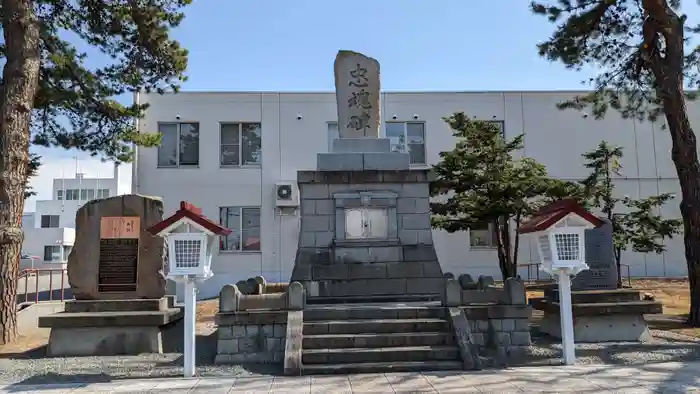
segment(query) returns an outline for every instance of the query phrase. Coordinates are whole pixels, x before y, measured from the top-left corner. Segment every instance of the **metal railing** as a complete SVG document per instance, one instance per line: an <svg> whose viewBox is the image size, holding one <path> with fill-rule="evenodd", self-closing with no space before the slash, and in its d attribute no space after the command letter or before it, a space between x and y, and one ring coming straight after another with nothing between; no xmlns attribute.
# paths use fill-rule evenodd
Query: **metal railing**
<svg viewBox="0 0 700 394"><path fill-rule="evenodd" d="M40 301L65 301L66 297L65 287L67 275L67 268L36 269L30 268L21 271L18 277L17 284L17 298L18 302L32 302L36 303ZM48 288L44 288L44 286L40 286L40 280L48 275ZM48 299L41 299L40 295L43 291L48 293ZM57 272L61 279L54 281L54 277ZM61 283L58 289L54 288L54 282ZM58 291L57 297L54 297L54 291ZM22 290L20 285L24 285Z"/></svg>

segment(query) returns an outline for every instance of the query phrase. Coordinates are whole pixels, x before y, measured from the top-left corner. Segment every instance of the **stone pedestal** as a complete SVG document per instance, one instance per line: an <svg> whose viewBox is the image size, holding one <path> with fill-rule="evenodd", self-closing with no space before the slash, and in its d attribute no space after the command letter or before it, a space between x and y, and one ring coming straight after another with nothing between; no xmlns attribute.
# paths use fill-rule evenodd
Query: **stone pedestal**
<svg viewBox="0 0 700 394"><path fill-rule="evenodd" d="M144 353L163 353L163 332L182 318L182 310L174 305L174 297L164 297L159 299L103 300L85 300L67 301L63 312L39 318L39 327L51 329L48 347L48 355L53 357L74 356L99 356L136 355Z"/></svg>
<svg viewBox="0 0 700 394"><path fill-rule="evenodd" d="M430 296L437 299L442 296L445 280L433 245L429 209L429 185L430 175L428 170L412 170L405 168L401 170L353 170L333 171L329 170L299 171L298 178L301 201L301 227L298 251L291 280L303 283L310 301L315 297L353 297L362 298L388 296ZM348 236L346 225L346 209L377 209L386 213L386 229L382 236L374 238L353 238ZM320 153L319 168L323 164Z"/></svg>
<svg viewBox="0 0 700 394"><path fill-rule="evenodd" d="M620 290L602 290L576 291L572 292L572 309L574 324L574 338L576 342L644 342L652 339L644 315L662 313L662 304L658 302L641 300L639 290L622 289ZM554 290L548 290L542 298L530 299L533 308L544 312L544 316L540 324L540 331L556 338L561 338L560 314L558 292Z"/></svg>

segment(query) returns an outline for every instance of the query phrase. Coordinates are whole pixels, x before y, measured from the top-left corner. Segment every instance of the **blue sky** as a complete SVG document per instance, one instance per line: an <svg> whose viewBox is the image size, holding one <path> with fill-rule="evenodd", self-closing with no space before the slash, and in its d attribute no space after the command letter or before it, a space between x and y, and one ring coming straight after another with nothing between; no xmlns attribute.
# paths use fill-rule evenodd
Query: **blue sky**
<svg viewBox="0 0 700 394"><path fill-rule="evenodd" d="M421 90L562 90L582 88L581 81L590 75L567 70L559 64L551 64L539 57L535 45L552 34L553 26L544 18L531 14L526 0L355 0L351 1L325 0L196 0L186 10L186 18L173 35L190 51L188 77L184 90L313 91L329 91L334 89L332 65L337 49L352 49L380 60L382 73L382 89L392 91ZM75 171L75 152L56 149L38 151L44 158L44 165L32 184L39 191L38 199L50 199L52 178L64 175L72 176ZM110 174L110 165L80 154L79 168L89 176ZM700 19L700 6L687 0L687 11L691 21ZM122 171L128 184L129 171L126 166ZM32 199L24 210L31 211L34 204ZM98 62L100 57L91 50L90 54Z"/></svg>

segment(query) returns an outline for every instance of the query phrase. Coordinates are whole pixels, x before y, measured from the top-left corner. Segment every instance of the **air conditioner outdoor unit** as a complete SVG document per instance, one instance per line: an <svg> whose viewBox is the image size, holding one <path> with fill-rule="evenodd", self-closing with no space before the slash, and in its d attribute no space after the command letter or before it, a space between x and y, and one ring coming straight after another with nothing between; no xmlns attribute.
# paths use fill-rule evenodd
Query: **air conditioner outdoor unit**
<svg viewBox="0 0 700 394"><path fill-rule="evenodd" d="M297 186L295 182L277 182L275 185L275 193L276 207L281 208L295 208L299 206L299 194Z"/></svg>

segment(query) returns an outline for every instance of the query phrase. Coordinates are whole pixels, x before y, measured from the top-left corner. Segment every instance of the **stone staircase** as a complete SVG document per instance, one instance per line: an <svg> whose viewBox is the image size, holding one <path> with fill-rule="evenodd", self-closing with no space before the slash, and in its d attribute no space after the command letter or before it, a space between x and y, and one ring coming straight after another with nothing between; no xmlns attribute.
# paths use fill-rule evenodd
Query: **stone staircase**
<svg viewBox="0 0 700 394"><path fill-rule="evenodd" d="M302 373L307 374L327 374L435 370L461 370L463 365L451 326L439 301L418 300L414 296L410 301L384 300L387 302L351 302L308 305L304 312L302 355Z"/></svg>

